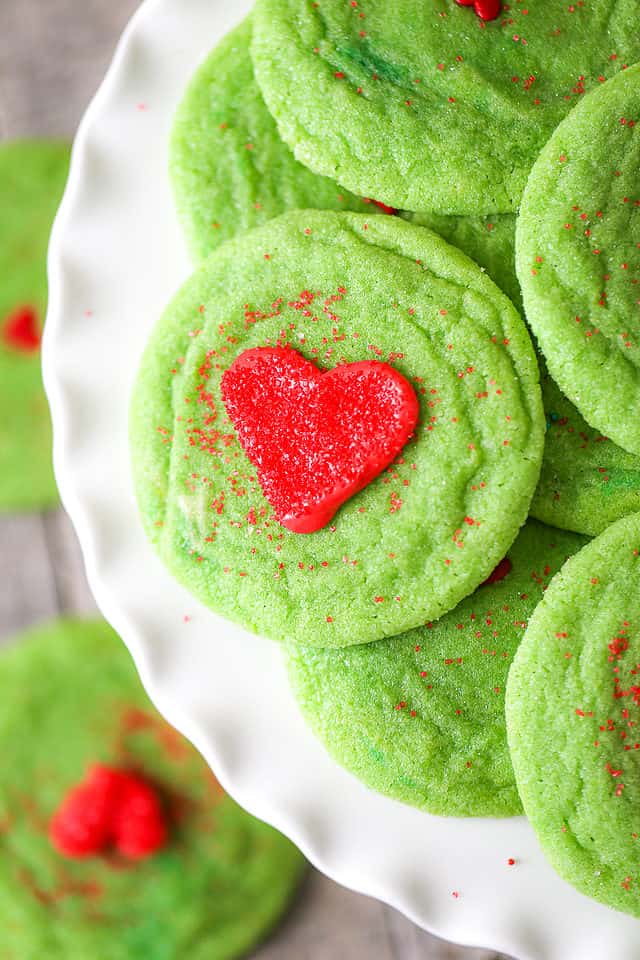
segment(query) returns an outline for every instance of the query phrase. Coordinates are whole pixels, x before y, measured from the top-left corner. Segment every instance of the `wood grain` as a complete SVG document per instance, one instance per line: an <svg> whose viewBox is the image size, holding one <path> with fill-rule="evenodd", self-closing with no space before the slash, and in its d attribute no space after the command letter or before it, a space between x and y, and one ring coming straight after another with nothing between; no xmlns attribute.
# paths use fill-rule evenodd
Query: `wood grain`
<svg viewBox="0 0 640 960"><path fill-rule="evenodd" d="M138 3L134 0L0 0L0 137L4 139L29 136L72 136L83 110L97 88L121 30ZM348 891L311 870L289 914L268 942L255 952L252 960L499 960L493 953L458 948L433 938L385 905ZM44 515L0 516L0 643L27 626L59 614L85 614L95 611L95 605L85 579L81 556L69 521L61 509Z"/></svg>

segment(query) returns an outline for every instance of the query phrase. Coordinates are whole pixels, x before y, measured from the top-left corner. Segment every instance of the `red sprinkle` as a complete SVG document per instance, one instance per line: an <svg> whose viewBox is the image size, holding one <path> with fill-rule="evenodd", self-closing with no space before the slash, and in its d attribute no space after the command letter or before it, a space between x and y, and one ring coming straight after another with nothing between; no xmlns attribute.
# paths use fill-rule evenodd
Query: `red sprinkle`
<svg viewBox="0 0 640 960"><path fill-rule="evenodd" d="M370 360L340 365L324 373L290 347L260 347L243 351L221 378L222 400L244 450L257 471L259 481L281 524L295 533L312 533L328 524L340 506L369 483L392 462L413 433L420 412L416 395L408 380L387 363Z"/></svg>
<svg viewBox="0 0 640 960"><path fill-rule="evenodd" d="M69 791L50 822L49 834L52 845L63 856L79 859L98 854L112 847L128 859L144 859L164 846L167 836L166 823L156 791L139 775L96 764L89 771L85 780Z"/></svg>
<svg viewBox="0 0 640 960"><path fill-rule="evenodd" d="M2 327L2 338L6 345L21 352L29 353L37 351L40 347L41 337L38 322L38 316L35 308L25 305L17 308L6 318Z"/></svg>

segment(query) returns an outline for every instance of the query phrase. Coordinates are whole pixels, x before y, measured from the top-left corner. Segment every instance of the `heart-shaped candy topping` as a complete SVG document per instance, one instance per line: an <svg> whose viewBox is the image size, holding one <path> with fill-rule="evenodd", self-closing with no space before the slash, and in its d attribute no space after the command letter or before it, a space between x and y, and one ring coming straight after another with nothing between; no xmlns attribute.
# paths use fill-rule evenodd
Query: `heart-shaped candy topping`
<svg viewBox="0 0 640 960"><path fill-rule="evenodd" d="M400 373L386 363L370 360L340 365L324 373L291 347L263 348L244 350L223 375L221 387L223 401L245 453L255 467L263 491L281 524L295 533L313 533L328 524L341 504L361 490L393 461L412 434L420 413L414 389Z"/></svg>
<svg viewBox="0 0 640 960"><path fill-rule="evenodd" d="M73 858L83 858L100 853L111 847L127 858L140 859L150 856L165 844L167 833L166 822L155 790L140 776L97 764L90 769L85 780L69 791L51 821L49 833L52 844L62 855Z"/></svg>
<svg viewBox="0 0 640 960"><path fill-rule="evenodd" d="M7 317L2 325L2 338L5 344L11 348L23 352L36 352L40 346L41 338L36 310L30 306L20 306Z"/></svg>
<svg viewBox="0 0 640 960"><path fill-rule="evenodd" d="M501 0L455 0L461 6L472 6L478 17L484 21L490 21L496 19L499 15L501 11Z"/></svg>

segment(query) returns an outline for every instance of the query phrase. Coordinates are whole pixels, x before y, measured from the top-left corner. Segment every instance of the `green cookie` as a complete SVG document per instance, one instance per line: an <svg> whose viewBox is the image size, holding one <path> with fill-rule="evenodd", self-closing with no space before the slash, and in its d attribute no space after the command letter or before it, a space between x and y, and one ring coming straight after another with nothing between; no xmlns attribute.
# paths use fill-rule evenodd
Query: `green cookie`
<svg viewBox="0 0 640 960"><path fill-rule="evenodd" d="M615 908L640 917L640 859L638 813L640 800L639 703L638 664L640 660L640 513L616 522L571 559L554 579L533 616L509 674L506 700L508 740L521 801L546 856L561 876L580 891Z"/></svg>
<svg viewBox="0 0 640 960"><path fill-rule="evenodd" d="M50 230L66 181L69 163L69 146L62 143L42 141L0 143L0 511L36 509L53 505L58 498L51 460L51 430L49 412L42 384L39 343L47 302L46 256Z"/></svg>
<svg viewBox="0 0 640 960"><path fill-rule="evenodd" d="M495 22L482 23L472 10L446 0L257 0L253 16L254 30L252 52L258 82L283 138L294 150L295 157L317 173L333 178L355 193L374 198L396 208L456 214L480 214L516 211L532 164L551 133L585 91L640 58L637 0L593 0L575 5L564 0L511 4Z"/></svg>
<svg viewBox="0 0 640 960"><path fill-rule="evenodd" d="M544 354L552 377L589 423L628 451L640 456L640 419L636 414L640 399L640 192L640 64L625 71L583 100L557 129L534 166L525 194L517 226L516 263L528 319Z"/></svg>
<svg viewBox="0 0 640 960"><path fill-rule="evenodd" d="M258 225L290 209L311 208L367 212L367 204L324 177L319 177L300 164L280 138L255 81L250 55L251 23L248 19L221 41L196 72L177 112L171 140L170 169L178 211L193 259L198 262L222 242L239 232Z"/></svg>
<svg viewBox="0 0 640 960"><path fill-rule="evenodd" d="M593 536L601 532L611 523L623 516L640 510L640 459L622 449L586 423L574 405L564 397L541 362L541 383L547 430L540 480L530 507L531 515L547 524ZM423 224L439 233L477 262L510 297L518 308L522 310L520 288L515 270L515 215L505 215L482 218L452 217L416 213L403 215L415 223Z"/></svg>
<svg viewBox="0 0 640 960"><path fill-rule="evenodd" d="M27 633L0 661L0 927L3 958L62 960L229 960L242 954L271 929L290 899L304 865L303 857L282 835L246 814L224 793L196 751L163 721L146 698L125 647L104 622L58 621ZM69 789L80 783L94 762L140 772L158 788L168 821L168 842L162 850L142 861L125 860L112 852L71 861L54 850L48 836L49 823Z"/></svg>
<svg viewBox="0 0 640 960"><path fill-rule="evenodd" d="M544 429L536 359L524 325L511 303L473 262L434 234L393 217L305 211L285 215L224 245L202 265L168 308L150 340L135 389L131 426L134 475L144 527L174 575L217 612L267 636L323 646L341 646L380 639L439 617L477 587L509 548L526 516L539 473ZM396 463L340 508L331 526L305 536L280 528L225 415L218 388L223 370L246 348L286 342L325 366L376 358L390 362L415 386L421 406L421 424Z"/></svg>
<svg viewBox="0 0 640 960"><path fill-rule="evenodd" d="M567 558L584 544L584 538L529 521L494 574L496 582L484 585L437 622L388 640L338 651L288 647L289 678L305 718L334 758L375 790L436 814L454 816L508 816L522 812L505 738L504 693L508 670L528 619L542 596L548 581Z"/></svg>

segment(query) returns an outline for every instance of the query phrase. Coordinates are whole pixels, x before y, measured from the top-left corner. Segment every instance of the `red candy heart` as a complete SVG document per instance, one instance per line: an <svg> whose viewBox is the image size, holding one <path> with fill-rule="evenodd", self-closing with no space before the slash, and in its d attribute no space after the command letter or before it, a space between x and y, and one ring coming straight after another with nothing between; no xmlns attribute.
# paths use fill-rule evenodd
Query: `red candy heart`
<svg viewBox="0 0 640 960"><path fill-rule="evenodd" d="M243 351L223 375L221 387L223 401L245 453L256 468L260 484L280 523L295 533L313 533L328 524L341 504L361 490L393 461L412 434L419 416L419 405L413 388L401 374L384 362L368 361L340 365L324 373L292 348L261 348Z"/></svg>
<svg viewBox="0 0 640 960"><path fill-rule="evenodd" d="M501 0L456 0L457 4L463 6L472 6L476 14L484 21L490 21L496 19L499 15L501 11Z"/></svg>
<svg viewBox="0 0 640 960"><path fill-rule="evenodd" d="M139 776L97 764L91 768L85 780L69 791L50 823L49 835L53 846L63 855L72 858L84 858L101 852L112 846L122 855L131 859L140 859L150 856L165 844L167 833L166 824L156 792Z"/></svg>
<svg viewBox="0 0 640 960"><path fill-rule="evenodd" d="M41 340L36 309L29 306L21 306L12 312L6 319L2 327L2 337L6 345L22 352L34 352L39 349Z"/></svg>

